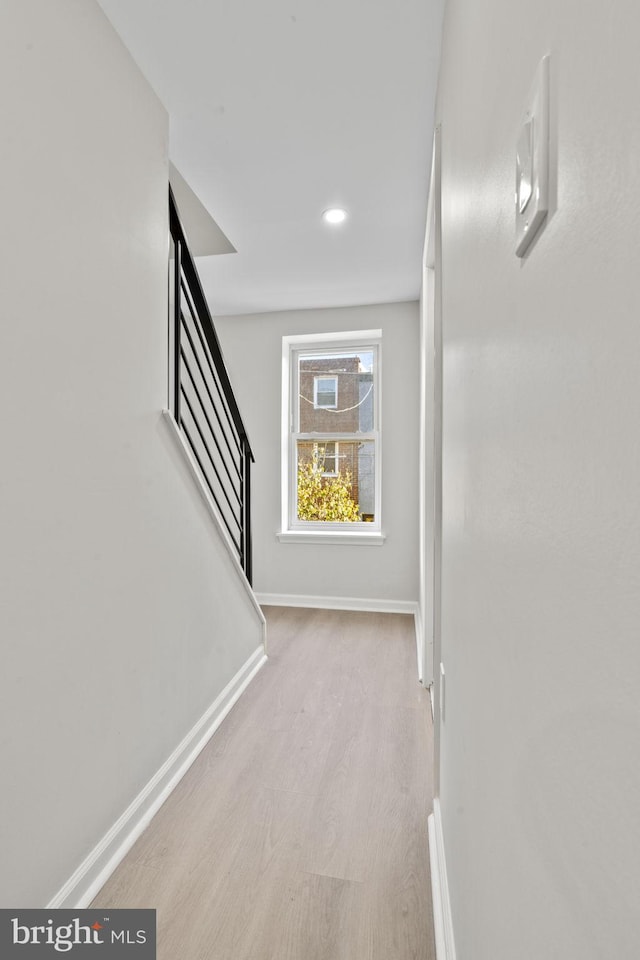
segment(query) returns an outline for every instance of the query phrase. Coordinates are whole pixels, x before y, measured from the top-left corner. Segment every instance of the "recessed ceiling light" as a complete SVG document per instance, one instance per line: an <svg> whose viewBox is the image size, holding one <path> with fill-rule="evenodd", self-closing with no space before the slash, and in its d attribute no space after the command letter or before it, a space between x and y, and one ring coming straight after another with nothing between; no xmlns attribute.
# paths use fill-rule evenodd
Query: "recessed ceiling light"
<svg viewBox="0 0 640 960"><path fill-rule="evenodd" d="M331 224L341 224L347 217L347 211L341 208L331 208L323 211L322 217L325 222Z"/></svg>

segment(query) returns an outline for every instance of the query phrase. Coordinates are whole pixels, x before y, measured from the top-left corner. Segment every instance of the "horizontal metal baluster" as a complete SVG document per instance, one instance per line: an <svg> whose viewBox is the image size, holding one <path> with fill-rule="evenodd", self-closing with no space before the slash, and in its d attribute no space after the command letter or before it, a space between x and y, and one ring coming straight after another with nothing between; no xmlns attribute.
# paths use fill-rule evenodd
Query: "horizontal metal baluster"
<svg viewBox="0 0 640 960"><path fill-rule="evenodd" d="M242 554L242 548L231 528L222 509L208 477L187 426L183 418L181 418L180 425L186 436L192 452L195 457L211 495L222 519L229 535L238 553L239 558Z"/></svg>
<svg viewBox="0 0 640 960"><path fill-rule="evenodd" d="M182 396L186 403L194 424L197 430L214 472L221 490L227 502L234 520L241 532L242 529L242 519L238 519L235 514L235 508L231 502L214 461L199 423L193 410L189 397L181 383ZM240 498L237 499L241 507L242 505Z"/></svg>
<svg viewBox="0 0 640 960"><path fill-rule="evenodd" d="M233 391L211 315L192 256L188 248L171 188L169 188L169 207L170 229L174 244L174 285L173 378L174 416L192 452L249 582L252 574L250 510L250 467L254 459ZM182 335L183 328L205 392L201 390ZM219 471L211 444L212 440L223 471ZM185 422L183 405L188 411L192 426ZM203 449L210 466L206 468L199 446ZM229 488L237 504L230 497ZM210 406L205 403L205 393Z"/></svg>
<svg viewBox="0 0 640 960"><path fill-rule="evenodd" d="M184 367L187 371L192 384L194 393L198 401L203 413L213 440L226 473L231 487L240 506L242 503L241 495L236 488L236 482L232 476L214 431L193 377L189 364L188 359L182 350L182 358ZM242 480L239 474L237 480Z"/></svg>
<svg viewBox="0 0 640 960"><path fill-rule="evenodd" d="M240 451L240 445L235 433L232 433L236 449L232 448L223 424L219 415L216 404L210 390L196 350L187 324L183 321L183 327L194 356L195 360L204 383L210 401L228 450L235 467L235 457ZM232 421L230 421L231 427L235 429ZM236 468L239 476L241 472Z"/></svg>
<svg viewBox="0 0 640 960"><path fill-rule="evenodd" d="M219 397L221 405L231 429L232 435L237 446L238 452L241 452L241 444L238 431L225 395L215 363L211 357L210 350L204 334L204 329L202 323L200 322L188 290L185 283L185 279L183 274L182 288L187 300L191 314L194 320L194 327L211 371L214 384ZM192 348L195 350L192 342Z"/></svg>

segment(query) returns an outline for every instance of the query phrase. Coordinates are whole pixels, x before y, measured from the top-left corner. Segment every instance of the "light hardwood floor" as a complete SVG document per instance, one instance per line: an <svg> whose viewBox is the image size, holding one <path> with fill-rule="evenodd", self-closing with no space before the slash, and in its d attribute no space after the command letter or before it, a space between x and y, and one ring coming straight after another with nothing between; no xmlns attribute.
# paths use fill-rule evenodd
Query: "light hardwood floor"
<svg viewBox="0 0 640 960"><path fill-rule="evenodd" d="M409 616L267 607L269 660L149 826L93 902L96 907L156 907L158 922L158 960L435 960L429 873L427 817L431 807L431 720L428 695L416 680L414 619Z"/></svg>

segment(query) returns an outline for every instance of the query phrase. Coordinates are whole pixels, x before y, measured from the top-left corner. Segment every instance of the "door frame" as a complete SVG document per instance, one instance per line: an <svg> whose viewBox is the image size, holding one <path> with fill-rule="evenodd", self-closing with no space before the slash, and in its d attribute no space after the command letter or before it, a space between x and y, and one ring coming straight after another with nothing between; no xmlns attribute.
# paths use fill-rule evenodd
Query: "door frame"
<svg viewBox="0 0 640 960"><path fill-rule="evenodd" d="M435 127L425 240L422 261L422 285L420 302L421 378L420 475L420 606L422 629L422 684L430 688L435 724L436 777L437 781L440 701L439 684L441 605L442 523L442 279L441 256L441 130L439 125Z"/></svg>

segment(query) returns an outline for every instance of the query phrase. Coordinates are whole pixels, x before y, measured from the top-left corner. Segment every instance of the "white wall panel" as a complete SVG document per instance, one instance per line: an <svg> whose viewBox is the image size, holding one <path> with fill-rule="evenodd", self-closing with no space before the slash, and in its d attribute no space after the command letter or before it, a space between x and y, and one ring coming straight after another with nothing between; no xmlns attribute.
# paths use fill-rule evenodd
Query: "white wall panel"
<svg viewBox="0 0 640 960"><path fill-rule="evenodd" d="M637 38L640 16L636 5L554 0L537 2L450 0L446 11L438 119L442 126L442 215L444 359L444 491L442 653L447 679L447 708L441 731L441 804L458 960L593 960L636 957L640 939L638 833L640 798L638 678L640 667L640 447L638 243L640 200L635 173L640 153ZM540 58L551 53L552 213L524 261L515 258L514 196L516 143L519 123Z"/></svg>
<svg viewBox="0 0 640 960"><path fill-rule="evenodd" d="M44 906L157 771L261 642L261 626L161 416L167 393L167 115L93 0L6 0L0 10L0 86L3 226L0 232L2 468L0 475L0 756L1 906Z"/></svg>

